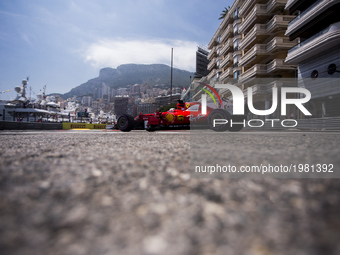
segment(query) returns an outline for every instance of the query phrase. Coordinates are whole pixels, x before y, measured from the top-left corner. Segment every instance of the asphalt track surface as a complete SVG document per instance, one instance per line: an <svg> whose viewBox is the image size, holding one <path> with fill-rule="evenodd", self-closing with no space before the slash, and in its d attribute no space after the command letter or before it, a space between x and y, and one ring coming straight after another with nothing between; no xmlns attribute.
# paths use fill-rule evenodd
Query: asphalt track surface
<svg viewBox="0 0 340 255"><path fill-rule="evenodd" d="M340 254L340 192L339 179L289 179L269 178L265 179L209 178L190 178L190 131L153 132L135 131L128 133L112 131L51 131L39 132L31 131L19 132L1 131L0 136L0 254L73 254L237 254L263 255L276 254L312 255L321 254ZM241 132L226 134L229 142L223 155L227 155L234 165L260 163L262 159L274 163L280 160L290 162L294 154L296 161L323 157L324 162L332 162L336 171L340 168L339 153L340 133L324 132L290 132L282 133ZM297 155L292 148L305 152ZM263 148L262 154L258 153Z"/></svg>

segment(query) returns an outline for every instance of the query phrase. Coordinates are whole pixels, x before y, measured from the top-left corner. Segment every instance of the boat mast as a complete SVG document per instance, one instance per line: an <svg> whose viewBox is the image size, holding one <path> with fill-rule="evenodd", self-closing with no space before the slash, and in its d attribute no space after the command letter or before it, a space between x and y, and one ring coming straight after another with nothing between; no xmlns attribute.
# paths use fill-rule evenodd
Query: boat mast
<svg viewBox="0 0 340 255"><path fill-rule="evenodd" d="M22 82L23 87L22 96L23 97L25 98L26 96L26 90L27 80L24 79Z"/></svg>
<svg viewBox="0 0 340 255"><path fill-rule="evenodd" d="M172 90L173 74L173 47L171 50L171 75L170 90L170 104L172 104Z"/></svg>

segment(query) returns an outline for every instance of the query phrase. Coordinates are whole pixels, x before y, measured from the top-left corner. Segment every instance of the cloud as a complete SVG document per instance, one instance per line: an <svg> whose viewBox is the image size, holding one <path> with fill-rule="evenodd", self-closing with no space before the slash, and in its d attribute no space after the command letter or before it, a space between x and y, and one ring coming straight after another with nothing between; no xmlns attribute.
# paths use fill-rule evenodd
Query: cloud
<svg viewBox="0 0 340 255"><path fill-rule="evenodd" d="M107 67L115 68L122 64L162 64L171 65L171 48L174 48L174 68L177 68L194 72L196 64L196 51L198 43L189 41L173 40L134 40L112 39L103 39L88 46L85 50L85 61L98 68Z"/></svg>
<svg viewBox="0 0 340 255"><path fill-rule="evenodd" d="M36 40L34 36L33 35L29 35L25 33L21 33L23 32L19 33L21 34L21 38L31 46L33 46L36 42Z"/></svg>
<svg viewBox="0 0 340 255"><path fill-rule="evenodd" d="M29 18L29 17L24 15L10 12L0 11L0 14L10 15L11 16L18 17Z"/></svg>

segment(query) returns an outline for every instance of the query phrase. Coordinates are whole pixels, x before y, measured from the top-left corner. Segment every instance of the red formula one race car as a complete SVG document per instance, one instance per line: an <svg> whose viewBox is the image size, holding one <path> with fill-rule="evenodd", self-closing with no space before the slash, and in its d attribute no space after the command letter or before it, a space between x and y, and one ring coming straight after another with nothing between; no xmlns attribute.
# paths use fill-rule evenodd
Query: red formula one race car
<svg viewBox="0 0 340 255"><path fill-rule="evenodd" d="M133 129L144 129L148 131L180 129L201 128L209 128L215 131L239 131L243 128L243 124L234 124L230 127L231 120L233 122L242 123L245 118L243 115L233 115L225 109L219 108L214 109L208 105L207 106L206 114L202 114L202 109L201 102L189 102L185 103L179 99L177 106L177 110L173 108L165 112L158 112L157 110L152 114L140 114L135 119L131 116L127 114L124 114L119 117L117 121L117 128L122 131L127 132L131 131Z"/></svg>

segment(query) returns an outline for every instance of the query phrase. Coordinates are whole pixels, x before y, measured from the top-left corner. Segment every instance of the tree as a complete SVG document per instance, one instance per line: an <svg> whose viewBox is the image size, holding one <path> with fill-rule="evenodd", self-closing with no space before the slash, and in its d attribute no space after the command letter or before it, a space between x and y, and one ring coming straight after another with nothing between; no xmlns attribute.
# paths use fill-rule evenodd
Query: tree
<svg viewBox="0 0 340 255"><path fill-rule="evenodd" d="M225 17L228 13L231 7L229 6L227 7L225 7L225 8L220 15L219 21L220 20L225 18Z"/></svg>

